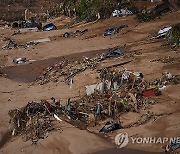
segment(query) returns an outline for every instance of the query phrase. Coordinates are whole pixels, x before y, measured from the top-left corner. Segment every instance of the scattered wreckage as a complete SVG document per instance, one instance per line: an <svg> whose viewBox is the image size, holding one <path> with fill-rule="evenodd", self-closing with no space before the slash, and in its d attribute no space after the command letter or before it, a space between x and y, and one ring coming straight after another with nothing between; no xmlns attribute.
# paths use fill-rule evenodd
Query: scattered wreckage
<svg viewBox="0 0 180 154"><path fill-rule="evenodd" d="M133 12L127 9L121 9L117 10L114 10L112 13L112 17L119 17L123 16L132 15L133 13Z"/></svg>
<svg viewBox="0 0 180 154"><path fill-rule="evenodd" d="M163 115L157 115L153 113L149 112L143 115L140 120L128 125L122 126L120 120L120 115L127 112L139 112L148 108L156 102L150 96L157 96L162 94L159 88L170 84L180 84L180 75L174 75L170 73L166 72L162 75L162 77L152 82L145 81L142 73L138 72L134 72L126 70L122 71L116 71L106 68L102 69L99 75L101 83L99 86L100 87L90 88L90 92L76 100L70 100L70 97L65 104L59 100L52 97L51 101L43 100L39 103L33 102L29 103L24 107L20 109L15 109L8 112L11 118L10 121L13 135L17 135L22 134L24 141L31 140L34 144L40 139L46 138L49 132L54 129L52 122L52 117L60 122L63 116L63 120L79 121L83 123L87 126L94 126L105 121L105 125L98 131L100 132L107 133L114 130L124 128L136 127L144 124L153 119L156 120L157 117ZM149 90L153 90L150 93ZM109 118L111 119L109 122Z"/></svg>
<svg viewBox="0 0 180 154"><path fill-rule="evenodd" d="M168 44L174 47L179 47L180 45L180 23L177 23L171 26L168 26L164 27L161 29L159 31L156 36L155 36L150 39L155 39L166 38L167 44Z"/></svg>
<svg viewBox="0 0 180 154"><path fill-rule="evenodd" d="M9 38L5 38L4 41L6 41L6 43L3 47L2 45L2 49L6 49L11 50L9 49L21 48L26 49L31 45L36 45L40 43L47 42L49 42L52 41L48 38L44 38L40 39L27 42L25 44L21 45L22 44L17 44L13 39Z"/></svg>
<svg viewBox="0 0 180 154"><path fill-rule="evenodd" d="M35 21L33 18L31 19L19 21L16 21L12 23L12 28L21 28L19 29L26 28L35 28L35 27L39 29L37 30L41 30L42 28L42 24L40 23L35 22Z"/></svg>
<svg viewBox="0 0 180 154"><path fill-rule="evenodd" d="M11 27L14 28L19 28L21 33L28 32L35 32L39 30L47 31L56 30L57 28L53 23L49 23L43 26L42 27L42 23L38 23L32 18L27 20L17 21L13 22Z"/></svg>
<svg viewBox="0 0 180 154"><path fill-rule="evenodd" d="M124 28L127 28L129 26L127 25L122 25L115 27L111 27L105 30L105 31L103 35L106 36L113 35L117 33L119 33L120 30Z"/></svg>
<svg viewBox="0 0 180 154"><path fill-rule="evenodd" d="M30 61L25 57L21 58L14 58L13 61L15 64L19 64L24 63L28 61Z"/></svg>
<svg viewBox="0 0 180 154"><path fill-rule="evenodd" d="M155 115L154 113L148 112L141 117L141 119L133 123L123 126L120 118L123 113L131 112L135 112L139 113L140 111L148 109L152 105L157 102L153 100L153 97L161 95L161 89L172 84L180 84L180 75L174 75L168 72L166 72L159 78L151 82L144 80L144 75L140 72L135 72L124 69L122 70L115 70L111 67L105 67L105 68L98 70L99 74L99 82L96 84L86 86L86 94L74 100L68 99L66 103L64 103L52 97L51 101L43 100L40 103L34 102L29 103L24 107L20 109L16 109L9 111L11 128L13 135L23 135L23 140L26 141L31 140L34 144L40 139L46 138L49 132L56 128L52 125L52 120L55 119L59 121L65 120L66 121L78 121L84 124L86 127L104 123L106 124L98 131L101 133L107 133L118 129L136 127L145 124L151 120L156 118L162 115ZM77 74L84 71L89 68L92 69L96 69L99 63L107 58L118 57L122 56L124 54L120 49L116 48L110 50L98 57L90 58L85 57L82 61L77 62L63 61L60 63L46 69L43 74L36 82L39 84L44 84L50 81L58 81L60 76L64 76L65 81L72 86L73 82L73 77Z"/></svg>
<svg viewBox="0 0 180 154"><path fill-rule="evenodd" d="M77 30L74 32L67 32L63 34L63 37L66 38L75 37L80 36L86 33L87 31L88 33L88 29L83 29L85 30Z"/></svg>
<svg viewBox="0 0 180 154"><path fill-rule="evenodd" d="M73 77L77 74L82 72L86 70L87 69L96 69L100 62L108 58L114 58L122 56L124 53L121 49L117 48L113 48L115 49L111 49L105 53L104 52L101 56L93 58L84 57L82 60L78 61L73 61L65 60L59 63L49 67L45 70L44 71L40 77L36 79L35 83L42 85L47 83L51 81L57 82L62 79L59 77L64 77L64 81L69 84L71 85Z"/></svg>

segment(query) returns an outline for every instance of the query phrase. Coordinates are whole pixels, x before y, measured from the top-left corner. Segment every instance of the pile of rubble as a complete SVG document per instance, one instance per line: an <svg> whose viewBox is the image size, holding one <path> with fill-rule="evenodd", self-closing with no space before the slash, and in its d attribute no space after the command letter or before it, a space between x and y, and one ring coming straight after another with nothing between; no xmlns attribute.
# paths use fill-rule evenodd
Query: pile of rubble
<svg viewBox="0 0 180 154"><path fill-rule="evenodd" d="M86 90L87 94L76 100L72 100L68 99L66 103L62 103L61 101L56 99L52 97L50 102L45 100L38 103L34 102L28 103L24 108L8 111L11 118L11 123L12 127L13 135L17 134L21 134L25 135L24 138L25 141L30 140L35 144L39 139L47 137L48 132L53 129L51 117L53 117L58 120L61 121L60 117L66 120L77 121L77 120L81 122L87 126L94 126L103 122L107 121L104 127L98 131L107 133L107 132L122 128L126 128L135 127L144 124L153 119L155 120L159 115L155 115L154 113L148 112L142 116L142 118L134 123L124 126L121 125L120 117L123 113L130 112L139 112L148 108L157 102L153 100L151 96L156 96L161 95L161 91L159 89L166 85L173 84L180 84L180 75L174 75L170 73L166 72L158 79L152 82L145 81L142 73L129 71L127 70L117 71L110 69L105 68L100 71L99 77L100 81L96 86L90 85L86 86ZM68 67L68 64L62 63L63 64L56 67L58 68L63 66ZM70 75L66 72L60 72L63 74Z"/></svg>
<svg viewBox="0 0 180 154"><path fill-rule="evenodd" d="M12 131L12 135L23 135L23 140L26 141L30 140L34 143L36 143L39 139L43 139L47 137L49 132L53 130L52 120L51 117L53 116L57 119L58 117L54 114L53 114L54 110L52 105L46 101L42 101L39 103L34 102L28 103L25 107L18 109L10 110L9 113L8 113L11 119L10 118L10 123Z"/></svg>
<svg viewBox="0 0 180 154"><path fill-rule="evenodd" d="M156 96L161 95L161 91L158 89L169 84L179 84L180 79L180 75L173 75L170 73L166 73L162 75L162 77L152 82L145 81L142 73L127 71L128 70L118 72L106 69L102 69L100 75L101 84L99 82L96 86L92 85L86 86L86 91L87 95L86 95L81 98L77 100L71 101L70 106L71 106L70 115L87 123L89 123L88 119L89 115L94 115L94 125L100 120L104 120L110 117L115 120L119 120L119 115L125 112L139 112L148 108L157 101L152 100L151 96ZM74 116L80 113L84 116L83 117L79 116Z"/></svg>

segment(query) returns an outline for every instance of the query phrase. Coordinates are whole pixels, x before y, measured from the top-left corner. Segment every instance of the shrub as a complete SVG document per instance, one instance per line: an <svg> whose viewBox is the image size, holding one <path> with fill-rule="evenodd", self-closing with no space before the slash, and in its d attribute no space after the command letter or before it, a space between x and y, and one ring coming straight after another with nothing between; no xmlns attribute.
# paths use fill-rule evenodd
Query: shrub
<svg viewBox="0 0 180 154"><path fill-rule="evenodd" d="M171 30L167 33L168 43L171 45L176 46L180 46L180 23L175 24L173 25Z"/></svg>

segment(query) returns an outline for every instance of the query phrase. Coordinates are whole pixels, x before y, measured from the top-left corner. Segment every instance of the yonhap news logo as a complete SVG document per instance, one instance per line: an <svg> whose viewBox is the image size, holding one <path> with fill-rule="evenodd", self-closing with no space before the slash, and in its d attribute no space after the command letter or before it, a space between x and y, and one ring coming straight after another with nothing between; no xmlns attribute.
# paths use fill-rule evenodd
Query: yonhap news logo
<svg viewBox="0 0 180 154"><path fill-rule="evenodd" d="M122 148L128 145L128 143L137 144L170 144L175 142L179 144L180 144L180 137L130 137L129 138L128 133L124 132L126 133L121 133L115 136L115 143L117 146L117 148Z"/></svg>
<svg viewBox="0 0 180 154"><path fill-rule="evenodd" d="M126 146L127 146L127 145L129 141L128 134L126 133L121 133L117 135L116 134L115 141L115 142L118 148L122 148Z"/></svg>

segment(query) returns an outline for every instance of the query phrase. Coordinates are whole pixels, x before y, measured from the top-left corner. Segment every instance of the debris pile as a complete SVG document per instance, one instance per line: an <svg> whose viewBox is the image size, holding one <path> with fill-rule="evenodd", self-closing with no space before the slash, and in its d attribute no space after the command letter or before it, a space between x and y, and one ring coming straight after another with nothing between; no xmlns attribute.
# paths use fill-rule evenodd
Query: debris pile
<svg viewBox="0 0 180 154"><path fill-rule="evenodd" d="M23 135L24 142L25 141L31 140L34 144L35 143L40 139L46 138L49 132L53 129L50 117L51 105L47 102L35 103L37 102L30 102L32 103L28 103L25 107L18 109L10 110L8 114L11 117L10 122L12 130L12 135L19 135L17 134Z"/></svg>
<svg viewBox="0 0 180 154"><path fill-rule="evenodd" d="M31 19L19 21L16 21L12 23L12 28L32 28L37 27L40 31L42 28L42 23L37 23L32 17Z"/></svg>
<svg viewBox="0 0 180 154"><path fill-rule="evenodd" d="M101 83L99 86L100 88L96 87L93 89L92 87L88 89L87 93L88 94L77 100L71 101L69 104L71 109L69 113L78 119L81 120L87 124L89 123L88 120L89 115L94 115L94 124L96 124L100 121L107 120L105 119L111 118L116 121L119 121L119 116L126 112L139 112L148 108L152 105L156 103L150 96L157 96L162 94L159 88L165 85L172 84L180 84L179 80L180 76L171 74L166 72L161 78L152 82L145 81L142 73L136 72L127 71L127 70L118 72L106 69L102 69L100 73L100 77ZM144 121L142 117L142 123L145 123L155 115L149 113L144 116ZM133 126L141 124L141 122L136 123L138 124L133 124Z"/></svg>
<svg viewBox="0 0 180 154"><path fill-rule="evenodd" d="M99 88L89 88L87 94L75 100L70 100L70 97L65 104L60 101L56 101L53 97L51 98L52 102L44 101L37 103L33 102L28 104L26 107L9 111L13 133L13 135L17 134L21 134L25 135L24 140L32 140L33 143L35 143L40 139L46 137L49 131L53 129L51 122L51 115L60 122L62 120L58 117L62 117L65 119L73 121L79 121L88 126L92 125L94 126L103 122L106 121L105 126L99 131L106 133L117 129L135 127L144 124L153 119L156 120L157 116L162 116L149 112L146 114L142 115L141 119L131 124L125 126L121 126L120 117L123 113L130 112L139 112L147 109L153 104L158 103L150 96L156 96L161 95L161 91L159 89L164 86L171 84L180 84L180 75L174 75L170 73L166 72L158 79L152 82L145 81L142 73L138 72L134 72L126 70L117 71L105 68L100 71L99 76L100 81ZM57 65L55 70L55 68L48 68L54 72L55 72L64 65L67 67L69 66L64 61L61 65ZM73 73L69 74L61 70L59 73L68 75L73 76ZM78 73L77 69L74 73ZM79 71L83 71L80 68ZM109 118L111 119L109 122Z"/></svg>

